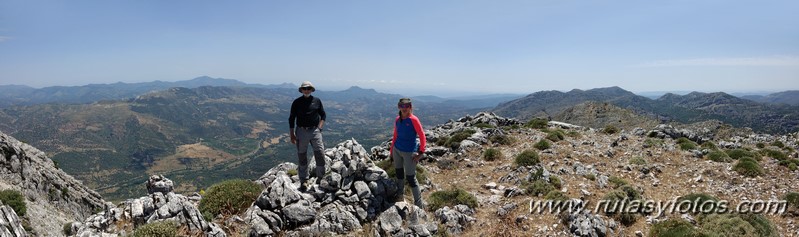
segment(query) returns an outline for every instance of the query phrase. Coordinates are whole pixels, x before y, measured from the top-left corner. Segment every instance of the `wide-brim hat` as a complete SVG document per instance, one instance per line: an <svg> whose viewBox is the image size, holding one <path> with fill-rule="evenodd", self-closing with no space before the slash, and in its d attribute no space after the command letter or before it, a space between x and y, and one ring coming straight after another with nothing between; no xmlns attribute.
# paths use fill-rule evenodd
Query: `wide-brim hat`
<svg viewBox="0 0 799 237"><path fill-rule="evenodd" d="M305 88L311 88L311 91L314 92L315 92L315 88L310 81L304 81L298 89L299 92L302 93L302 89Z"/></svg>
<svg viewBox="0 0 799 237"><path fill-rule="evenodd" d="M401 98L400 100L399 98L398 105L405 104L410 104L412 103L410 98Z"/></svg>

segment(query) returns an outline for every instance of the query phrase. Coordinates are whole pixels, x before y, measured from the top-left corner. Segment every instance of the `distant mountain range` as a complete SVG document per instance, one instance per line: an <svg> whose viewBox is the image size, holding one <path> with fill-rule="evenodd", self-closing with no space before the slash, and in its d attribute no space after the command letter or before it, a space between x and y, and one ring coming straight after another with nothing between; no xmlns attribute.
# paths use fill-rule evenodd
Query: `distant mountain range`
<svg viewBox="0 0 799 237"><path fill-rule="evenodd" d="M239 81L230 79L214 78L204 76L189 80L173 82L153 81L155 82L131 83L95 84L80 86L59 86L47 87L38 89L26 86L14 85L0 85L0 107L5 107L15 105L30 105L55 102L60 103L90 103L95 101L124 99L134 97L148 92L164 90L175 87L196 88L202 86L252 87L263 88L295 88L296 86L288 83L273 85L247 84Z"/></svg>
<svg viewBox="0 0 799 237"><path fill-rule="evenodd" d="M561 113L568 112L575 112L575 110L566 111L572 107L588 101L609 103L632 111L642 116L665 122L691 123L714 119L739 127L749 127L759 132L782 134L799 130L799 106L780 104L766 104L736 97L722 92L712 93L693 92L683 96L672 94L666 94L655 100L629 92L618 87L610 87L587 90L573 90L568 92L550 91L543 91L534 93L522 98L500 104L493 111L499 115L525 119L536 117L551 118L556 117L560 118L571 117Z"/></svg>

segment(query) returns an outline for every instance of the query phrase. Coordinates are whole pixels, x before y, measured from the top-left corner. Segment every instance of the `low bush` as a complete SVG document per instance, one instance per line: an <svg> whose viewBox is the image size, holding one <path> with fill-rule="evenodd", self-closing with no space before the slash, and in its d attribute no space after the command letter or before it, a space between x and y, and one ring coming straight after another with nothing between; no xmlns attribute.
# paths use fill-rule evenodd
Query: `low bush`
<svg viewBox="0 0 799 237"><path fill-rule="evenodd" d="M761 149L765 148L765 143L759 142L760 143L756 143L756 147Z"/></svg>
<svg viewBox="0 0 799 237"><path fill-rule="evenodd" d="M483 159L487 161L493 161L499 159L501 159L503 155L501 151L497 149L493 148L487 148L483 153Z"/></svg>
<svg viewBox="0 0 799 237"><path fill-rule="evenodd" d="M653 138L647 138L646 140L645 138L644 145L642 145L646 148L651 147L659 147L663 145L664 143L665 142L661 139Z"/></svg>
<svg viewBox="0 0 799 237"><path fill-rule="evenodd" d="M699 205L699 206L686 211L685 213L689 213L698 214L702 213L707 214L715 213L720 209L719 203L719 199L709 194L703 193L693 193L677 198L677 203L687 202L691 203L695 203ZM683 211L682 209L678 211Z"/></svg>
<svg viewBox="0 0 799 237"><path fill-rule="evenodd" d="M291 169L286 171L287 175L291 177L291 176L298 175L298 170L296 169Z"/></svg>
<svg viewBox="0 0 799 237"><path fill-rule="evenodd" d="M13 190L2 190L0 193L0 201L5 205L9 206L16 212L17 216L22 217L27 214L27 207L25 202L25 198L19 191Z"/></svg>
<svg viewBox="0 0 799 237"><path fill-rule="evenodd" d="M446 206L455 207L453 206L462 204L473 208L477 207L477 200L474 195L471 194L462 189L458 188L454 188L452 189L433 192L428 199L428 206L429 210L434 211Z"/></svg>
<svg viewBox="0 0 799 237"><path fill-rule="evenodd" d="M532 150L526 150L516 156L514 162L516 166L516 167L527 166L533 166L539 164L540 162L539 158L538 153Z"/></svg>
<svg viewBox="0 0 799 237"><path fill-rule="evenodd" d="M645 165L647 162L643 157L637 156L636 157L630 158L628 162L629 164L634 165Z"/></svg>
<svg viewBox="0 0 799 237"><path fill-rule="evenodd" d="M540 141L534 144L534 148L538 149L539 150L545 150L550 148L551 146L551 144L546 140L540 140Z"/></svg>
<svg viewBox="0 0 799 237"><path fill-rule="evenodd" d="M602 131L607 134L614 134L619 132L621 130L617 127L612 125L606 125Z"/></svg>
<svg viewBox="0 0 799 237"><path fill-rule="evenodd" d="M759 236L757 231L751 224L734 214L712 214L703 216L699 221L700 228L701 228L708 233L712 233L717 236L738 236L755 237Z"/></svg>
<svg viewBox="0 0 799 237"><path fill-rule="evenodd" d="M582 136L582 134L576 131L572 131L574 130L567 132L566 135L573 138L581 138Z"/></svg>
<svg viewBox="0 0 799 237"><path fill-rule="evenodd" d="M543 180L534 180L536 181L528 182L522 182L521 187L521 188L525 190L526 193L533 196L544 195L556 189L551 185L551 184Z"/></svg>
<svg viewBox="0 0 799 237"><path fill-rule="evenodd" d="M786 145L782 142L777 140L777 141L772 142L770 145L780 148L784 148L785 146Z"/></svg>
<svg viewBox="0 0 799 237"><path fill-rule="evenodd" d="M494 134L490 136L489 135L489 139L492 143L496 144L505 145L510 145L514 143L515 143L515 139L512 138L512 137L502 134Z"/></svg>
<svg viewBox="0 0 799 237"><path fill-rule="evenodd" d="M680 149L685 150L692 150L697 149L697 144L694 142L684 137L679 137L676 142L680 148Z"/></svg>
<svg viewBox="0 0 799 237"><path fill-rule="evenodd" d="M483 128L483 129L488 128L495 128L495 126L487 123L481 122L482 123L477 123L473 125L474 127Z"/></svg>
<svg viewBox="0 0 799 237"><path fill-rule="evenodd" d="M784 197L784 199L787 203L788 207L792 207L795 208L799 210L799 193L795 192L789 192L791 193L787 193Z"/></svg>
<svg viewBox="0 0 799 237"><path fill-rule="evenodd" d="M552 190L544 196L544 199L549 200L563 201L567 201L571 199L563 193L557 190Z"/></svg>
<svg viewBox="0 0 799 237"><path fill-rule="evenodd" d="M476 131L471 129L467 129L458 132L454 134L445 141L443 145L444 147L448 147L453 149L457 149L460 145L461 144L459 143L468 138L473 134L477 132Z"/></svg>
<svg viewBox="0 0 799 237"><path fill-rule="evenodd" d="M764 155L770 157L774 159L780 160L784 160L788 159L788 156L784 153L778 150L766 149L762 149L761 152Z"/></svg>
<svg viewBox="0 0 799 237"><path fill-rule="evenodd" d="M651 237L695 237L704 236L699 233L700 231L694 227L691 223L681 219L667 219L667 220L654 224L650 230L648 236Z"/></svg>
<svg viewBox="0 0 799 237"><path fill-rule="evenodd" d="M726 152L715 150L710 152L709 152L707 156L708 159L717 162L730 162L734 160L728 156Z"/></svg>
<svg viewBox="0 0 799 237"><path fill-rule="evenodd" d="M779 235L773 223L769 220L763 216L758 214L749 214L738 214L738 218L739 217L750 224L754 228L756 232L756 236L765 237L778 237Z"/></svg>
<svg viewBox="0 0 799 237"><path fill-rule="evenodd" d="M725 153L731 158L737 160L745 157L749 157L754 159L757 160L761 160L760 155L754 152L739 148L739 149L726 150Z"/></svg>
<svg viewBox="0 0 799 237"><path fill-rule="evenodd" d="M239 214L251 206L252 203L257 199L263 189L257 184L248 180L236 179L225 181L212 185L201 200L198 207L199 211L202 213L206 220L212 220L218 215L234 215Z"/></svg>
<svg viewBox="0 0 799 237"><path fill-rule="evenodd" d="M563 131L561 130L551 130L553 131L548 131L547 134L546 139L550 140L554 142L557 142L565 139L565 135Z"/></svg>
<svg viewBox="0 0 799 237"><path fill-rule="evenodd" d="M701 143L701 148L703 148L713 150L717 150L718 148L716 144L712 142L708 141Z"/></svg>
<svg viewBox="0 0 799 237"><path fill-rule="evenodd" d="M537 129L541 129L546 128L548 124L548 120L547 119L539 118L535 118L525 123L525 127Z"/></svg>
<svg viewBox="0 0 799 237"><path fill-rule="evenodd" d="M754 177L759 176L765 173L763 169L755 159L747 157L745 157L738 160L738 162L734 165L733 169L740 174L749 177Z"/></svg>
<svg viewBox="0 0 799 237"><path fill-rule="evenodd" d="M610 176L608 180L614 189L615 189L628 184L629 183L625 180L616 176Z"/></svg>
<svg viewBox="0 0 799 237"><path fill-rule="evenodd" d="M174 222L168 221L162 221L160 222L155 222L146 224L138 227L132 235L132 237L173 237L178 236L178 224Z"/></svg>

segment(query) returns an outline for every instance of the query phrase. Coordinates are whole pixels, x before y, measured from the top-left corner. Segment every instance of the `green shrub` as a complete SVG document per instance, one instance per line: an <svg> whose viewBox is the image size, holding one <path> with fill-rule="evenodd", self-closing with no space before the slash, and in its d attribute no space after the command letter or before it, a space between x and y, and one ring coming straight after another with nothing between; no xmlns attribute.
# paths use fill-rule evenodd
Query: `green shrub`
<svg viewBox="0 0 799 237"><path fill-rule="evenodd" d="M583 176L587 179L592 180L590 181L595 181L596 179L596 175L594 174L588 173L590 174L586 174Z"/></svg>
<svg viewBox="0 0 799 237"><path fill-rule="evenodd" d="M699 213L710 214L719 211L719 199L709 194L703 193L693 193L677 198L677 203L688 202L693 203L697 203L699 206L696 208L692 208L686 213L701 214Z"/></svg>
<svg viewBox="0 0 799 237"><path fill-rule="evenodd" d="M526 127L537 129L539 129L546 128L548 124L548 120L541 118L534 118L526 123L525 126Z"/></svg>
<svg viewBox="0 0 799 237"><path fill-rule="evenodd" d="M697 149L697 144L694 142L684 137L679 137L676 142L680 148L680 149L685 150L692 150Z"/></svg>
<svg viewBox="0 0 799 237"><path fill-rule="evenodd" d="M784 197L784 199L787 203L788 207L791 207L799 209L799 193L795 192L793 192L786 194Z"/></svg>
<svg viewBox="0 0 799 237"><path fill-rule="evenodd" d="M702 217L699 222L701 228L708 233L712 233L718 236L738 236L755 237L759 236L756 229L749 223L738 216L733 214L711 214Z"/></svg>
<svg viewBox="0 0 799 237"><path fill-rule="evenodd" d="M664 143L665 142L661 139L653 138L646 138L644 142L644 146L645 148L650 147L658 147L663 145Z"/></svg>
<svg viewBox="0 0 799 237"><path fill-rule="evenodd" d="M788 159L788 156L784 153L778 150L766 149L762 149L761 152L762 153L767 156L778 160L783 160Z"/></svg>
<svg viewBox="0 0 799 237"><path fill-rule="evenodd" d="M65 235L63 236L68 236L76 234L77 233L72 233L72 223L70 222L68 222L62 226L61 227L61 233Z"/></svg>
<svg viewBox="0 0 799 237"><path fill-rule="evenodd" d="M440 137L435 140L435 144L438 146L445 146L445 144L449 139L449 137L447 136L444 136Z"/></svg>
<svg viewBox="0 0 799 237"><path fill-rule="evenodd" d="M703 142L701 145L702 148L713 150L717 150L718 148L716 144L712 142L708 141L707 142Z"/></svg>
<svg viewBox="0 0 799 237"><path fill-rule="evenodd" d="M539 150L545 150L550 148L551 146L551 144L546 140L540 140L540 141L534 144L534 148L538 149Z"/></svg>
<svg viewBox="0 0 799 237"><path fill-rule="evenodd" d="M785 146L785 144L783 142L779 141L775 141L771 143L771 145L779 148L784 148Z"/></svg>
<svg viewBox="0 0 799 237"><path fill-rule="evenodd" d="M562 187L562 182L560 178L556 176L552 175L549 177L549 181L551 185L557 189L561 189Z"/></svg>
<svg viewBox="0 0 799 237"><path fill-rule="evenodd" d="M581 138L582 136L582 134L576 131L572 131L574 130L567 132L566 135L573 138Z"/></svg>
<svg viewBox="0 0 799 237"><path fill-rule="evenodd" d="M291 169L286 171L287 175L291 177L292 176L298 175L298 170L296 169Z"/></svg>
<svg viewBox="0 0 799 237"><path fill-rule="evenodd" d="M757 143L756 142L756 147L761 149L764 148L765 148L765 144L761 142Z"/></svg>
<svg viewBox="0 0 799 237"><path fill-rule="evenodd" d="M737 160L746 157L754 158L756 160L761 160L760 156L756 153L743 149L738 148L740 149L726 150L725 153L731 158Z"/></svg>
<svg viewBox="0 0 799 237"><path fill-rule="evenodd" d="M9 206L16 212L17 216L22 217L26 215L27 211L27 207L25 202L25 198L19 191L13 190L2 190L0 193L0 201L5 205Z"/></svg>
<svg viewBox="0 0 799 237"><path fill-rule="evenodd" d="M795 163L791 163L787 165L788 169L791 171L795 171L797 170L797 166L799 166Z"/></svg>
<svg viewBox="0 0 799 237"><path fill-rule="evenodd" d="M757 214L738 214L738 217L749 223L754 228L756 232L756 236L767 237L775 237L779 236L778 232L771 221L761 215Z"/></svg>
<svg viewBox="0 0 799 237"><path fill-rule="evenodd" d="M525 190L526 193L533 196L544 195L550 192L551 191L555 190L553 186L547 182L543 180L536 180L532 182L524 182L521 184L521 188Z"/></svg>
<svg viewBox="0 0 799 237"><path fill-rule="evenodd" d="M502 134L494 134L489 137L489 139L490 141L495 144L508 145L510 145L514 143L515 141L512 137Z"/></svg>
<svg viewBox="0 0 799 237"><path fill-rule="evenodd" d="M66 236L70 236L76 234L72 232L72 223L70 222L65 224L62 227L62 233Z"/></svg>
<svg viewBox="0 0 799 237"><path fill-rule="evenodd" d="M175 222L165 221L155 222L146 224L141 226L136 229L132 236L135 237L174 237L178 236L178 226Z"/></svg>
<svg viewBox="0 0 799 237"><path fill-rule="evenodd" d="M475 208L477 205L477 200L474 195L471 194L462 189L458 188L454 188L452 189L433 192L428 199L428 206L429 210L434 211L446 206L454 207L455 205L459 205L461 204L469 206L471 208Z"/></svg>
<svg viewBox="0 0 799 237"><path fill-rule="evenodd" d="M501 151L497 149L493 148L487 148L483 153L483 159L487 161L493 161L502 158L503 155Z"/></svg>
<svg viewBox="0 0 799 237"><path fill-rule="evenodd" d="M477 132L476 131L471 129L465 129L467 130L460 131L454 134L445 141L443 145L444 147L448 147L453 149L457 149L460 145L461 144L459 143L468 138L473 134Z"/></svg>
<svg viewBox="0 0 799 237"><path fill-rule="evenodd" d="M481 122L482 123L477 123L473 125L474 127L483 128L483 129L488 128L495 128L495 126L487 123Z"/></svg>
<svg viewBox="0 0 799 237"><path fill-rule="evenodd" d="M705 236L698 233L699 231L690 223L684 220L680 219L667 219L667 220L660 222L653 225L648 235L650 237L684 237Z"/></svg>
<svg viewBox="0 0 799 237"><path fill-rule="evenodd" d="M253 202L257 199L263 189L253 182L246 180L236 179L225 181L212 185L201 200L199 204L198 208L207 220L212 220L218 215L233 215L238 214L250 207Z"/></svg>
<svg viewBox="0 0 799 237"><path fill-rule="evenodd" d="M557 142L565 139L565 135L562 130L554 130L547 132L547 134L546 139L550 140L554 142Z"/></svg>
<svg viewBox="0 0 799 237"><path fill-rule="evenodd" d="M636 165L644 165L648 162L642 157L638 156L631 158L630 159L628 162L629 164Z"/></svg>
<svg viewBox="0 0 799 237"><path fill-rule="evenodd" d="M545 198L543 199L548 200L567 201L571 199L563 193L557 190L552 190L543 197Z"/></svg>
<svg viewBox="0 0 799 237"><path fill-rule="evenodd" d="M637 219L637 213L633 212L628 212L627 208L629 203L641 197L637 193L638 197L630 196L629 190L617 189L607 193L603 198L603 200L609 201L607 205L603 210L605 214L612 217L618 221L625 226L629 226L635 223ZM635 188L630 187L631 191Z"/></svg>
<svg viewBox="0 0 799 237"><path fill-rule="evenodd" d="M628 184L629 183L625 180L616 176L610 176L608 180L614 189L615 189Z"/></svg>
<svg viewBox="0 0 799 237"><path fill-rule="evenodd" d="M738 160L738 162L734 165L733 170L744 176L753 177L759 176L765 173L761 166L759 165L757 161L752 158L745 157Z"/></svg>
<svg viewBox="0 0 799 237"><path fill-rule="evenodd" d="M514 161L516 166L518 167L525 166L533 166L539 164L540 162L539 158L538 153L532 150L526 150L516 156Z"/></svg>
<svg viewBox="0 0 799 237"><path fill-rule="evenodd" d="M624 185L620 187L616 190L620 190L624 192L625 192L628 199L639 199L642 197L640 191L634 187L630 185Z"/></svg>
<svg viewBox="0 0 799 237"><path fill-rule="evenodd" d="M708 153L707 158L710 160L717 162L730 162L734 160L728 156L727 153L721 151L715 150Z"/></svg>
<svg viewBox="0 0 799 237"><path fill-rule="evenodd" d="M617 127L612 125L606 125L602 131L607 134L614 134L619 132L621 130Z"/></svg>

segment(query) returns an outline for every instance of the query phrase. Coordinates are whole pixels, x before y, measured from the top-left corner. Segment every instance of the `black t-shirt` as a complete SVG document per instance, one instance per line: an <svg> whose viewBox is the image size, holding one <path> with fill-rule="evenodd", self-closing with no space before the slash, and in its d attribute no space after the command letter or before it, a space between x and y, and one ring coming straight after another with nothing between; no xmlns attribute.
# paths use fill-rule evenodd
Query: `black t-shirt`
<svg viewBox="0 0 799 237"><path fill-rule="evenodd" d="M292 104L290 113L289 122L290 128L295 128L295 118L297 127L315 127L319 125L320 120L326 120L326 116L321 100L313 96L306 97L302 96L294 100Z"/></svg>

